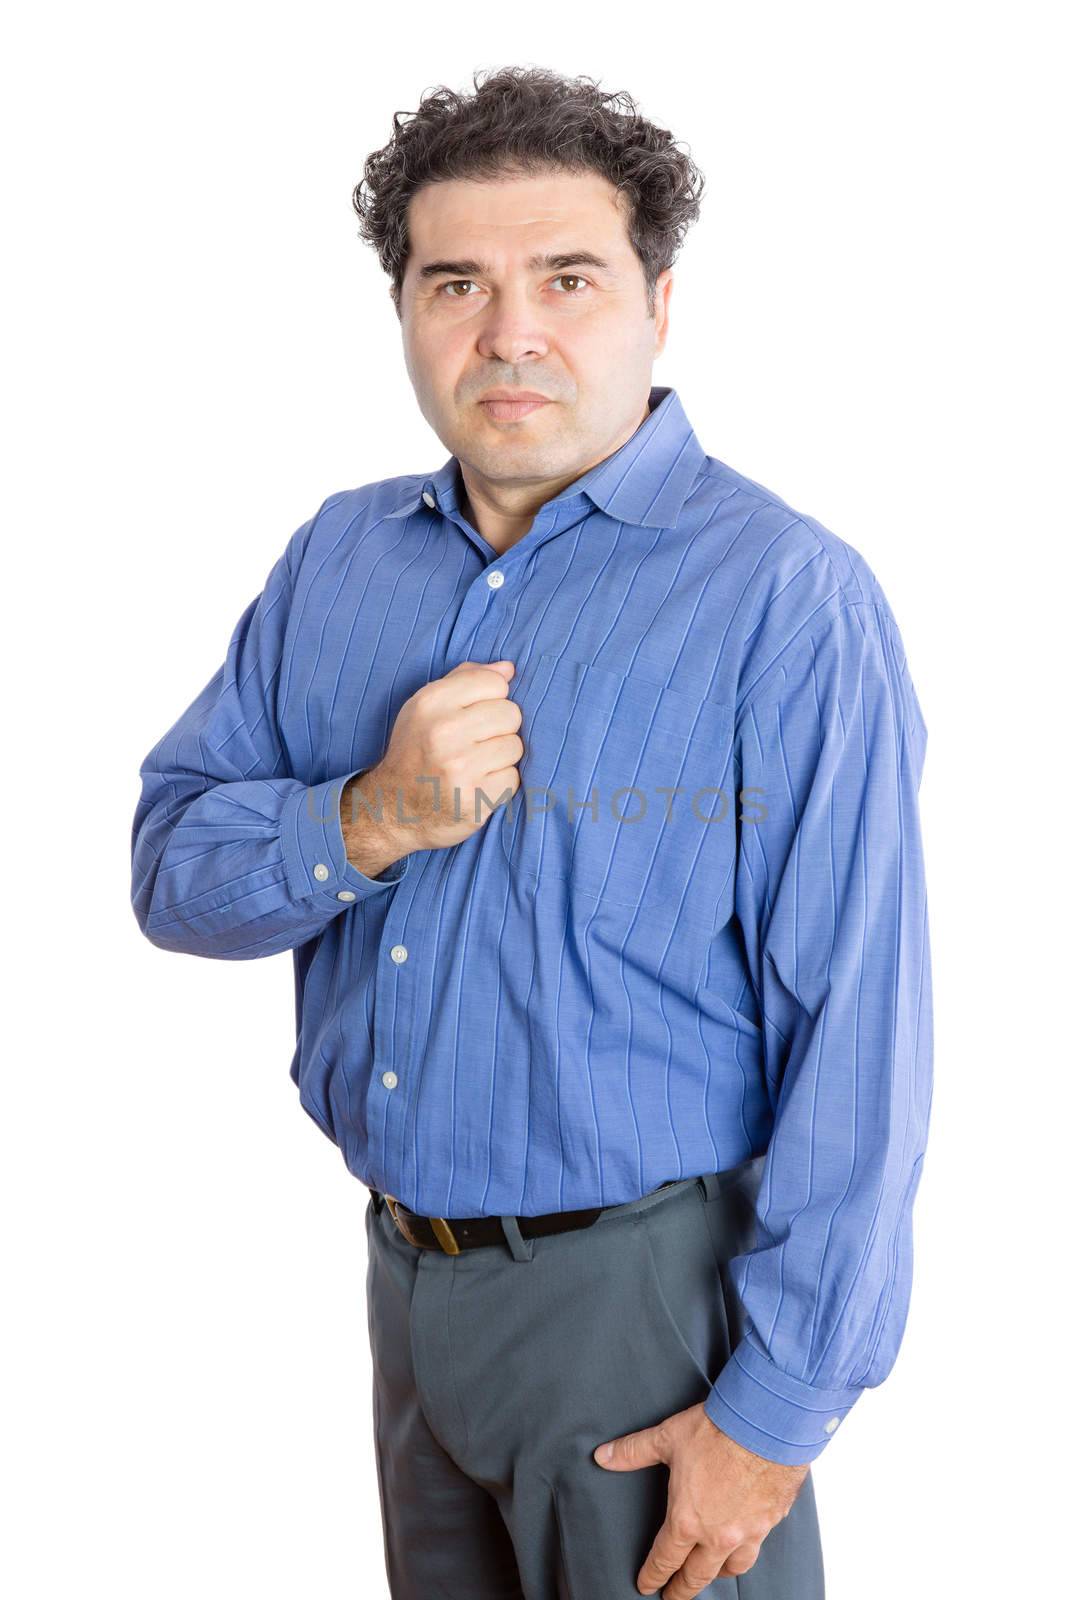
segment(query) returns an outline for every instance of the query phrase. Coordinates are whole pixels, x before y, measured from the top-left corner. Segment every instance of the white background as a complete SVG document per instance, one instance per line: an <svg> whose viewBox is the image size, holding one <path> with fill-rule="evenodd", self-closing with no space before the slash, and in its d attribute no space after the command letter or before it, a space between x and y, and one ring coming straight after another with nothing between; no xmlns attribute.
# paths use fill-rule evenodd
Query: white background
<svg viewBox="0 0 1067 1600"><path fill-rule="evenodd" d="M301 1108L288 1075L294 1032L291 956L233 964L164 954L141 937L128 902L130 830L142 757L220 665L232 627L292 533L331 492L399 473L435 470L447 453L416 411L386 284L349 203L365 157L429 86L470 89L473 68L532 63L600 78L686 141L709 182L702 215L678 259L669 342L653 380L676 386L706 451L772 488L862 551L899 620L930 736L922 798L934 963L936 1083L929 1153L915 1211L916 1264L910 1321L893 1375L863 1398L814 1466L831 1600L1046 1592L1057 1538L1064 1324L1052 1312L1063 1260L1059 885L1063 358L1053 102L1062 95L1049 7L935 3L526 8L232 4L24 6L3 48L7 651L7 972L3 1136L6 1591L22 1600L106 1592L111 1599L385 1596L365 1320L364 1190Z"/></svg>

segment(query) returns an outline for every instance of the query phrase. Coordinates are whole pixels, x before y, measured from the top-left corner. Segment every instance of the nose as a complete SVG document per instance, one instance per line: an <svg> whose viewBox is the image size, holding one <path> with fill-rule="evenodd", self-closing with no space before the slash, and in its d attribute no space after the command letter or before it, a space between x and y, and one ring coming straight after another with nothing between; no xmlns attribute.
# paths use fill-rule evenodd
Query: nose
<svg viewBox="0 0 1067 1600"><path fill-rule="evenodd" d="M478 352L484 358L513 364L535 357L543 357L549 349L549 341L541 320L542 314L521 289L503 290L496 297L479 329Z"/></svg>

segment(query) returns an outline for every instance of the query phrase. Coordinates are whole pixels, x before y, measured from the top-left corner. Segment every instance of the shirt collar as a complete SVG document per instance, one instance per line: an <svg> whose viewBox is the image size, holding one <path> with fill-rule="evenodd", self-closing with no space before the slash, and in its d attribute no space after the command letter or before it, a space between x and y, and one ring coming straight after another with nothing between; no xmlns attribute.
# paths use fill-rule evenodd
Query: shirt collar
<svg viewBox="0 0 1067 1600"><path fill-rule="evenodd" d="M650 413L620 448L560 492L549 504L554 505L583 493L606 515L623 522L658 528L674 528L697 473L706 457L674 388L654 385L649 394ZM387 517L408 516L431 499L453 513L458 508L462 469L455 455L451 455L436 472L410 488Z"/></svg>

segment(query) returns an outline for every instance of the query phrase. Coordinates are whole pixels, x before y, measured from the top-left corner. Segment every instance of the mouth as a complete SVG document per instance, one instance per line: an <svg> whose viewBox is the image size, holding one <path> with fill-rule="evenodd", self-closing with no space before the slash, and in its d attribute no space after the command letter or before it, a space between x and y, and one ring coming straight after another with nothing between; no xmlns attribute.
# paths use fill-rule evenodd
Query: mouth
<svg viewBox="0 0 1067 1600"><path fill-rule="evenodd" d="M525 417L553 403L549 399L539 398L523 398L521 399L489 399L480 401L479 405L494 419L504 421L515 421Z"/></svg>

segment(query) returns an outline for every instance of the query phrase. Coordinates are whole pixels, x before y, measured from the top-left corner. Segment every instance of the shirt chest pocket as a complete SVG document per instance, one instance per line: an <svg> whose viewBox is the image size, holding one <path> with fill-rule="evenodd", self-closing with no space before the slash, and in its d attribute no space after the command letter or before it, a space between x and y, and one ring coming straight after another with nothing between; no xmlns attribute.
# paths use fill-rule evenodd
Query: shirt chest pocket
<svg viewBox="0 0 1067 1600"><path fill-rule="evenodd" d="M512 870L536 881L565 879L573 890L614 905L678 907L684 894L734 845L734 806L727 780L733 718L729 708L688 689L678 689L550 652L539 656L521 701L524 754L519 764L521 784L514 801L513 823L502 835Z"/></svg>

